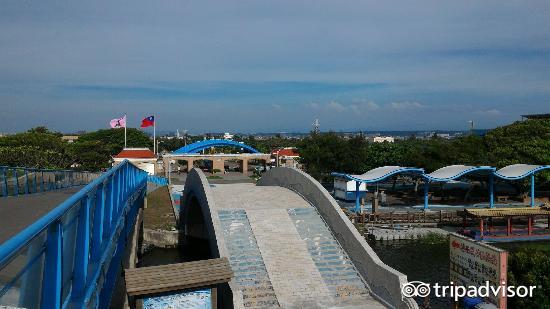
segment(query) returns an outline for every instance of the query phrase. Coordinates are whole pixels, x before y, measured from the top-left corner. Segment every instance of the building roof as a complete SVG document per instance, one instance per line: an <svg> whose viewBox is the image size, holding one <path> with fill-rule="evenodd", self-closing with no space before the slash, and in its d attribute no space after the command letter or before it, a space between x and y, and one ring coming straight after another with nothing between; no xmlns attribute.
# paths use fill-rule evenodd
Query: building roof
<svg viewBox="0 0 550 309"><path fill-rule="evenodd" d="M426 175L425 173L424 177L431 181L444 182L456 179L470 173L486 175L493 173L497 169L489 166L478 166L456 165L449 165L451 166L446 166Z"/></svg>
<svg viewBox="0 0 550 309"><path fill-rule="evenodd" d="M129 159L152 159L156 158L156 156L152 151L147 148L125 148L118 154L112 157L114 158Z"/></svg>
<svg viewBox="0 0 550 309"><path fill-rule="evenodd" d="M412 173L423 174L424 170L420 168L405 167L397 166L383 166L368 171L360 175L354 175L338 173L332 173L333 176L342 177L347 179L352 180L368 183L372 183L381 181L395 174L402 173Z"/></svg>
<svg viewBox="0 0 550 309"><path fill-rule="evenodd" d="M465 209L464 211L468 217L495 217L518 216L543 215L550 215L550 208L546 207L522 207L520 208L504 208L482 209Z"/></svg>
<svg viewBox="0 0 550 309"><path fill-rule="evenodd" d="M296 148L290 147L285 147L287 148L282 148L273 150L271 153L271 155L275 156L279 155L279 156L298 157L299 155L299 154Z"/></svg>
<svg viewBox="0 0 550 309"><path fill-rule="evenodd" d="M512 180L520 179L531 175L541 170L546 169L550 169L550 165L540 165L518 164L514 164L502 168L493 173L498 177L503 179Z"/></svg>

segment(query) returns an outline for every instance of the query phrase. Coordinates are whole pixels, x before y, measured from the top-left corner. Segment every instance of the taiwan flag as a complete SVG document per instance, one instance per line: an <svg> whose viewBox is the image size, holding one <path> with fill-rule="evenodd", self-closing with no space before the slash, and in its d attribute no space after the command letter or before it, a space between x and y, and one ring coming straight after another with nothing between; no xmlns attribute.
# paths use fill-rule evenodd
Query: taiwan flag
<svg viewBox="0 0 550 309"><path fill-rule="evenodd" d="M141 124L141 128L149 127L150 126L154 126L154 116L150 116L143 119Z"/></svg>

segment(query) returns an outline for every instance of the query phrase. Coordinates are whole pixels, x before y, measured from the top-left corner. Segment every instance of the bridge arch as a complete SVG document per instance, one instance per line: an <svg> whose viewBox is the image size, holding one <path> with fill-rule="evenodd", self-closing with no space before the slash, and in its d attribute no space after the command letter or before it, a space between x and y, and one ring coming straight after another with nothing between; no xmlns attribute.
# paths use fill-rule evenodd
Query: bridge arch
<svg viewBox="0 0 550 309"><path fill-rule="evenodd" d="M241 148L250 153L260 153L259 151L252 147L243 143L237 142L232 140L214 139L209 140L205 140L193 143L185 146L174 151L173 154L199 153L201 151L208 148L217 147L225 147L227 146L237 148Z"/></svg>

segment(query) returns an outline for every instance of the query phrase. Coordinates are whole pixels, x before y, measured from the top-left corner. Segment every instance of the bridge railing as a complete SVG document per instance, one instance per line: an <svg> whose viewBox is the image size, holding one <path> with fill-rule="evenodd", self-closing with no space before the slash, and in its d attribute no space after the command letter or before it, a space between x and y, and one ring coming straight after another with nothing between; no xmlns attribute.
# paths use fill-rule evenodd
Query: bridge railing
<svg viewBox="0 0 550 309"><path fill-rule="evenodd" d="M108 308L112 291L117 278L120 274L120 263L129 233L131 232L146 191L146 172L125 161L100 176L43 217L0 246L0 306L4 305L29 308L64 308L68 307L87 308Z"/></svg>
<svg viewBox="0 0 550 309"><path fill-rule="evenodd" d="M155 184L160 186L164 186L168 185L168 179L164 177L153 175L148 175L147 177L147 181Z"/></svg>
<svg viewBox="0 0 550 309"><path fill-rule="evenodd" d="M98 173L87 172L83 171L65 170L41 169L34 168L14 167L0 166L0 197L14 196L33 193L42 192L76 186L83 185L89 183L99 175Z"/></svg>

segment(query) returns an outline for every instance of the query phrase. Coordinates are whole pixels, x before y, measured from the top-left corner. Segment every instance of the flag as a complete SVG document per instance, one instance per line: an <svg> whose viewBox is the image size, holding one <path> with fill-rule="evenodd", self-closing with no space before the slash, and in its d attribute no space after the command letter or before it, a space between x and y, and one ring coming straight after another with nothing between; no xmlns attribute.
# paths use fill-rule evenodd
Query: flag
<svg viewBox="0 0 550 309"><path fill-rule="evenodd" d="M150 116L143 119L141 124L141 128L149 127L150 126L154 126L154 116Z"/></svg>
<svg viewBox="0 0 550 309"><path fill-rule="evenodd" d="M110 127L113 128L126 128L126 115L123 116L123 117L116 119L112 119L110 122Z"/></svg>

